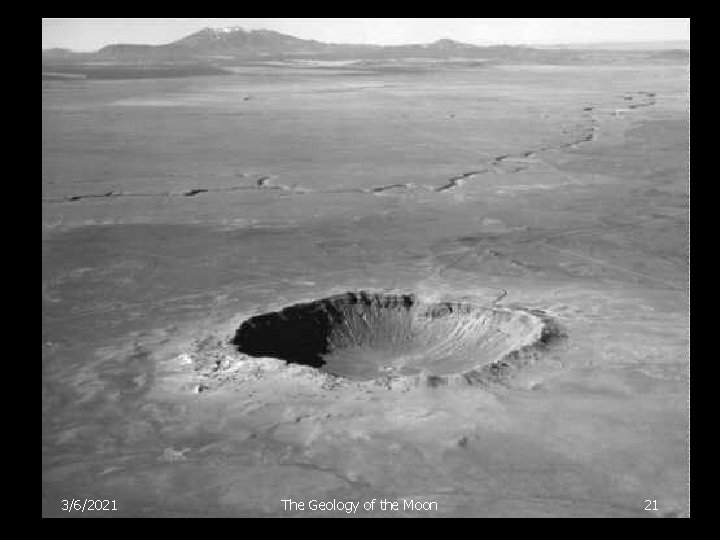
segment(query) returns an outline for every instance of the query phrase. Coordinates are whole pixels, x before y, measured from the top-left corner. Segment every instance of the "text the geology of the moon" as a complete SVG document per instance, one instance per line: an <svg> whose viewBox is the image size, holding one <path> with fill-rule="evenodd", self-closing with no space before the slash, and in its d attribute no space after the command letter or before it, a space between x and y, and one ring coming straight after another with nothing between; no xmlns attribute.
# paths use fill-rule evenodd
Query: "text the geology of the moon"
<svg viewBox="0 0 720 540"><path fill-rule="evenodd" d="M298 501L291 499L282 499L283 507L285 511L294 512L308 511L313 512L345 512L349 514L354 514L361 510L368 512L379 511L438 511L438 505L436 501L420 500L408 499L399 500L377 499L373 499L361 502L359 501L339 501L335 499L324 501L314 499L307 501Z"/></svg>

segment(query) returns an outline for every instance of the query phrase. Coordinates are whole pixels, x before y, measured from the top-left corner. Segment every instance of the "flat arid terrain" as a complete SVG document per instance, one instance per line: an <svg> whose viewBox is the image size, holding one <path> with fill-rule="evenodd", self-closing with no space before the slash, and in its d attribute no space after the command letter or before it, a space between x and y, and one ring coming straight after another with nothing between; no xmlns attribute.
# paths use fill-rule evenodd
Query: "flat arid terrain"
<svg viewBox="0 0 720 540"><path fill-rule="evenodd" d="M208 76L101 80L42 77L42 212L43 516L422 517L684 517L688 506L689 324L688 320L689 70L687 58L559 63L416 61L247 62ZM61 501L108 499L113 511L67 512Z"/></svg>

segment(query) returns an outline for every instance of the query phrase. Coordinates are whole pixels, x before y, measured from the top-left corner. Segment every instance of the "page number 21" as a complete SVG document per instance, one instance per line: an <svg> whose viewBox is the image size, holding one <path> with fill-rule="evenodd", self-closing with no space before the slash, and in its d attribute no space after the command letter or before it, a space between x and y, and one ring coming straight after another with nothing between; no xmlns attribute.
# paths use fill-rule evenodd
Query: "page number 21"
<svg viewBox="0 0 720 540"><path fill-rule="evenodd" d="M649 511L654 511L658 510L657 507L657 501L655 500L645 500L646 505L645 509L646 511L651 510Z"/></svg>

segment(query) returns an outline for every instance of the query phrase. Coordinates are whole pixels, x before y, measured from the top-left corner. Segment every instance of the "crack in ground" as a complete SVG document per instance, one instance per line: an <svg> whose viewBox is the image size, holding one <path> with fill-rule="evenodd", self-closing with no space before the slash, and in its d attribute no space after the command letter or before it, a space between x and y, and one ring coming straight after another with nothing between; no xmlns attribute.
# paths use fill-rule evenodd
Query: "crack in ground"
<svg viewBox="0 0 720 540"><path fill-rule="evenodd" d="M467 179L487 173L506 174L514 174L528 169L530 165L520 164L513 164L512 168L506 169L508 160L527 159L533 159L540 152L545 152L567 148L577 149L583 144L595 141L600 130L600 122L595 112L598 109L594 106L586 106L581 109L581 116L590 124L584 130L580 138L554 146L544 146L536 149L532 149L510 154L500 154L490 159L487 163L487 167L483 170L469 171L449 178L447 182L432 191L437 192L446 192L462 185ZM643 107L649 107L656 104L656 92L639 91L624 94L623 100L628 101L643 100L629 105L628 109L616 109L614 114L618 116L618 111L633 110Z"/></svg>
<svg viewBox="0 0 720 540"><path fill-rule="evenodd" d="M98 194L84 194L55 199L43 199L43 203L51 203L74 202L86 199L118 198L137 197L192 197L203 194L239 191L280 191L301 193L305 193L308 191L285 185L272 185L268 183L270 177L262 177L256 181L256 185L245 185L214 188L193 188L183 192L153 192L143 193L121 192L111 191Z"/></svg>
<svg viewBox="0 0 720 540"><path fill-rule="evenodd" d="M450 190L461 185L467 179L484 173L491 172L487 169L482 170L477 170L471 171L452 177L448 181L448 183L435 189L434 192L441 192Z"/></svg>
<svg viewBox="0 0 720 540"><path fill-rule="evenodd" d="M546 146L514 153L505 153L492 157L483 169L467 171L451 177L443 185L433 188L407 183L402 184L398 183L375 186L368 188L358 188L334 190L314 190L283 185L270 184L270 176L262 176L255 181L255 185L245 185L214 188L193 188L181 193L166 192L156 193L132 193L111 191L103 193L83 194L56 199L43 199L43 203L75 202L87 199L104 199L128 197L193 197L206 194L239 191L283 191L298 194L321 193L339 193L380 194L387 191L424 189L438 193L450 191L463 185L466 180L484 174L516 174L530 168L530 164L508 160L534 159L539 152L556 151L565 148L577 149L580 145L594 141L600 129L600 123L595 113L596 106L586 106L581 109L581 116L589 122L580 138L554 146ZM624 101L633 102L625 109L615 109L614 113L617 117L621 113L656 105L656 92L639 91L626 93L623 97Z"/></svg>

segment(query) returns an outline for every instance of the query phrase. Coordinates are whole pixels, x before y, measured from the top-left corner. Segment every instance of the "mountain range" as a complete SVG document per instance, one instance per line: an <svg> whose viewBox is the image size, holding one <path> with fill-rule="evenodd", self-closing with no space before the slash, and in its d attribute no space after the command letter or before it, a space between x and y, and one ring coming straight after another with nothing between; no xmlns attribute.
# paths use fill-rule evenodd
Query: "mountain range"
<svg viewBox="0 0 720 540"><path fill-rule="evenodd" d="M87 60L91 59L125 61L156 60L199 60L236 58L240 59L278 57L305 57L310 56L332 58L442 57L460 53L467 57L480 57L495 49L525 51L534 50L526 47L492 46L478 46L449 39L443 39L427 44L394 45L386 46L379 45L326 43L314 40L303 39L270 30L246 30L240 27L206 28L171 43L158 45L130 44L113 44L91 53L76 53L66 49L43 49L43 60Z"/></svg>
<svg viewBox="0 0 720 540"><path fill-rule="evenodd" d="M372 66L389 62L396 68L398 60L408 60L415 70L420 62L468 61L472 64L505 63L556 64L579 63L601 63L632 60L687 62L689 51L680 49L632 51L538 47L498 45L482 46L464 43L450 39L441 39L429 44L383 45L326 43L314 40L303 39L271 30L247 30L240 27L206 28L170 43L158 45L138 44L112 44L94 52L74 52L68 49L56 48L43 50L43 78L132 78L167 77L226 74L229 66L250 62L307 60L335 61L346 60L361 60Z"/></svg>

